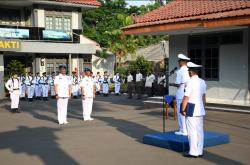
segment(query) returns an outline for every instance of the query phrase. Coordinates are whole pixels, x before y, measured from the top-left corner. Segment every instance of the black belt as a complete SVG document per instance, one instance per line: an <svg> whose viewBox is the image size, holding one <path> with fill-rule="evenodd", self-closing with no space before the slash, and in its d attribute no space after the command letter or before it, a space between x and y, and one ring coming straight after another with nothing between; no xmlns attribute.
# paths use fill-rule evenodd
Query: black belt
<svg viewBox="0 0 250 165"><path fill-rule="evenodd" d="M15 89L12 90L19 90L19 88Z"/></svg>

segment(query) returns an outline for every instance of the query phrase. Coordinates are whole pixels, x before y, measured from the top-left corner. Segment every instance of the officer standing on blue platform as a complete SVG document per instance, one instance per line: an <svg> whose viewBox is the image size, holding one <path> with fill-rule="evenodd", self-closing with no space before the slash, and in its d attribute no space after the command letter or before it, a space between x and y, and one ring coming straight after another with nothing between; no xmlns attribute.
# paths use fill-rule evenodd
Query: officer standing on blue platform
<svg viewBox="0 0 250 165"><path fill-rule="evenodd" d="M57 107L58 121L60 125L62 124L66 124L70 123L67 121L67 115L68 101L71 96L71 84L70 77L66 75L66 66L64 65L60 65L59 68L60 74L57 76L56 76L54 81L56 97L57 101Z"/></svg>
<svg viewBox="0 0 250 165"><path fill-rule="evenodd" d="M187 65L189 68L189 74L191 78L188 83L185 89L185 92L184 97L182 103L181 111L182 115L186 117L186 122L188 137L190 149L188 154L184 156L186 157L193 158L201 157L203 156L204 136L203 123L203 119L205 115L205 109L206 95L205 97L206 89L206 85L204 80L198 77L199 69L202 65L197 65L191 62L188 62Z"/></svg>
<svg viewBox="0 0 250 165"><path fill-rule="evenodd" d="M172 86L177 87L176 98L177 110L177 114L179 127L179 131L178 132L174 132L176 133L174 134L181 135L187 136L187 130L186 125L185 118L180 112L180 108L182 101L182 100L184 96L184 90L186 85L190 78L188 71L187 62L191 59L182 54L178 54L178 61L180 68L177 72L177 74L176 78L175 83L171 83L168 85Z"/></svg>

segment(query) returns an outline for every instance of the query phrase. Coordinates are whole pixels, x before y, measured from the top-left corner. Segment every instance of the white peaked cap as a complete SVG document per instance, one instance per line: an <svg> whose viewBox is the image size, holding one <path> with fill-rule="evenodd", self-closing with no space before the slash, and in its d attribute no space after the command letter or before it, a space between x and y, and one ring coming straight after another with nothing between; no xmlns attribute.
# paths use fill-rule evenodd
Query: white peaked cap
<svg viewBox="0 0 250 165"><path fill-rule="evenodd" d="M186 56L187 55L182 54L178 54L178 59L185 60L189 61L191 59Z"/></svg>
<svg viewBox="0 0 250 165"><path fill-rule="evenodd" d="M202 65L198 65L192 62L188 62L187 65L187 67L192 68L198 68L202 67Z"/></svg>

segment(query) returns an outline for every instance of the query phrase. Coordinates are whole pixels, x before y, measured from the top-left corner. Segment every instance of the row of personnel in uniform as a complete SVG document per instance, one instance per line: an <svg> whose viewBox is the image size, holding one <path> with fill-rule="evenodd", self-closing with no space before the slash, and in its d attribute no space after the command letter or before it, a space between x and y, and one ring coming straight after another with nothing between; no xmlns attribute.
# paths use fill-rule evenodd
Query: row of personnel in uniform
<svg viewBox="0 0 250 165"><path fill-rule="evenodd" d="M176 73L176 79L174 83L169 83L170 87L171 86L177 87L176 99L177 107L179 129L180 130L174 133L181 136L188 136L190 150L186 157L193 158L202 157L203 155L204 138L203 119L205 115L205 109L206 95L205 97L206 90L206 86L205 81L198 76L200 69L203 66L192 63L188 57L183 54L179 54L178 57L179 69Z"/></svg>
<svg viewBox="0 0 250 165"><path fill-rule="evenodd" d="M50 84L52 88L53 92L53 96L57 99L57 104L58 124L68 124L67 117L67 111L68 101L71 96L73 87L72 78L66 75L66 66L63 65L58 67L60 72L57 76L52 75L51 80L44 72L42 77L39 77L38 74L34 77L33 77L31 72L25 79L20 79L17 73L13 73L10 79L6 82L5 86L8 90L10 94L11 104L11 111L15 113L20 113L19 104L20 97L22 94L23 88L22 90L24 84L28 91L28 98L31 100L33 97L34 92L38 98L41 95L37 95L38 86L42 85L42 95L45 101L47 100L48 94L48 85ZM84 121L94 120L91 117L92 110L93 100L95 96L95 87L94 80L91 74L91 70L89 68L85 68L85 76L81 80L79 86L82 96L83 113L83 117ZM25 82L23 84L19 82L22 81Z"/></svg>

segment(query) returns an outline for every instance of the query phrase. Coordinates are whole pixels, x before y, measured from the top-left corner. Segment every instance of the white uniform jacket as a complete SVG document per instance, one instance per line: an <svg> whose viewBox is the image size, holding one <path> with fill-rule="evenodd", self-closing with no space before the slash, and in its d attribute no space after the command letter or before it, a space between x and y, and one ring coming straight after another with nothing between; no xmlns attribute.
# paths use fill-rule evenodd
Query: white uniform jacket
<svg viewBox="0 0 250 165"><path fill-rule="evenodd" d="M188 102L191 103L195 104L195 106L193 116L204 116L205 114L205 110L203 102L203 95L205 94L206 90L206 86L205 81L201 79L197 76L192 76L188 83L186 88L185 89L185 96L189 97L189 98Z"/></svg>
<svg viewBox="0 0 250 165"><path fill-rule="evenodd" d="M176 95L176 99L182 100L184 96L184 91L185 87L187 84L187 83L190 79L190 77L188 71L188 67L185 65L183 66L176 72L177 74L175 84L180 84L180 85L177 90Z"/></svg>

